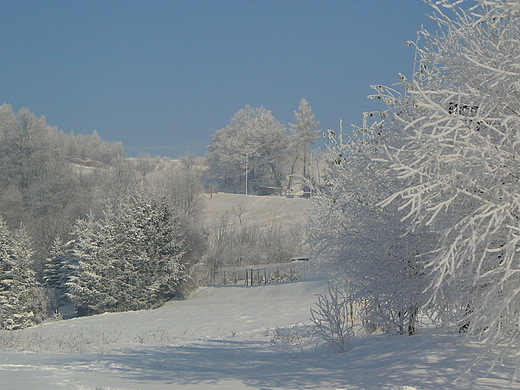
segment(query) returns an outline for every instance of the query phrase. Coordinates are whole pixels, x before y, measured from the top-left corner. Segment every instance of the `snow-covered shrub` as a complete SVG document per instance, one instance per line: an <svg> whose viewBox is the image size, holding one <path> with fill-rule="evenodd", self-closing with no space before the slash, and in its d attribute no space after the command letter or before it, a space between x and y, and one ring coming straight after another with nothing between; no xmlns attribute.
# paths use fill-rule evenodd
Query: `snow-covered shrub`
<svg viewBox="0 0 520 390"><path fill-rule="evenodd" d="M268 225L262 227L249 222L242 222L239 217L240 226L233 225L229 218L229 213L224 213L221 218L218 227L210 232L209 239L209 249L207 255L208 261L213 267L213 273L220 266L238 266L289 262L294 253L302 252L303 228L295 224L288 226L284 226L274 221Z"/></svg>
<svg viewBox="0 0 520 390"><path fill-rule="evenodd" d="M271 331L271 344L279 346L282 345L297 345L302 343L302 336L298 324L297 324L289 328L283 328L277 327Z"/></svg>
<svg viewBox="0 0 520 390"><path fill-rule="evenodd" d="M328 162L328 185L316 198L316 206L309 233L319 255L330 262L333 276L349 288L355 301L363 302L363 320L371 326L391 333L412 334L415 330L419 312L427 301L422 293L428 284L428 276L423 270L424 266L420 254L431 249L434 244L434 235L426 231L409 232L410 226L401 220L406 215L393 204L382 207L378 204L400 188L400 179L388 172L388 166L379 161L385 156L383 145L390 136L382 132L384 128L382 122L377 122L372 126L357 130L354 137L345 142L342 136L330 135L329 148L325 157Z"/></svg>
<svg viewBox="0 0 520 390"><path fill-rule="evenodd" d="M311 308L311 320L315 327L316 334L321 338L334 350L340 353L346 352L351 348L351 344L354 337L355 315L355 303L348 294L342 291L336 286L329 285L328 293L323 295L318 295L318 299L316 303L317 308Z"/></svg>
<svg viewBox="0 0 520 390"><path fill-rule="evenodd" d="M267 333L270 337L270 343L284 353L286 357L294 357L295 352L302 352L304 347L315 341L315 333L311 326L296 323L289 327L277 327L273 329L268 329Z"/></svg>
<svg viewBox="0 0 520 390"><path fill-rule="evenodd" d="M134 342L141 344L150 344L167 343L171 343L174 339L174 337L170 335L168 331L164 330L157 330L155 331L149 331L135 336Z"/></svg>

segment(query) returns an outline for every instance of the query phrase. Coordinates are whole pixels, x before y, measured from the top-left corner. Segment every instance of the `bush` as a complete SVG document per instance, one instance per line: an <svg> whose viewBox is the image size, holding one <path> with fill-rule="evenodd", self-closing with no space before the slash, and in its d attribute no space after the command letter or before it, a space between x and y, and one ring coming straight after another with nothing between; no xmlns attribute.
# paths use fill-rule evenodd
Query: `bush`
<svg viewBox="0 0 520 390"><path fill-rule="evenodd" d="M350 349L352 340L354 336L354 303L350 296L342 291L336 286L329 286L328 293L324 295L318 294L317 309L311 309L311 320L314 324L316 329L316 334L321 338L334 350L340 353L346 352Z"/></svg>

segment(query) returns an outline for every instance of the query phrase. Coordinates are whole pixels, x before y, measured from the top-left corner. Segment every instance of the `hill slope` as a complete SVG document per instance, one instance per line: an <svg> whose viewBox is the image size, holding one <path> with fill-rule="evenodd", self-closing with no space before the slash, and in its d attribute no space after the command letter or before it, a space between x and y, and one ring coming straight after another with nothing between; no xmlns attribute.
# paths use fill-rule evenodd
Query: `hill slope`
<svg viewBox="0 0 520 390"><path fill-rule="evenodd" d="M304 226L308 213L312 204L311 200L297 197L289 198L281 196L259 196L238 194L222 193L217 193L205 198L205 204L204 219L208 227L212 227L221 223L222 216L226 215L229 222L234 223L238 223L238 213L244 223L260 226L268 226L272 220L284 224L294 223Z"/></svg>

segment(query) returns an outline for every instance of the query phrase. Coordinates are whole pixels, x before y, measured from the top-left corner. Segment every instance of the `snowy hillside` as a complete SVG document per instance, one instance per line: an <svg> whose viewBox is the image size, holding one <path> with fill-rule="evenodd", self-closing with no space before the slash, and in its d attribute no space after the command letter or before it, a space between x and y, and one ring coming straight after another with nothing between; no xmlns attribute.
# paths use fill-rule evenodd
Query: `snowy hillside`
<svg viewBox="0 0 520 390"><path fill-rule="evenodd" d="M289 198L281 196L255 196L239 194L219 193L205 197L205 207L204 216L207 226L211 227L221 223L222 216L226 215L230 223L238 223L238 213L244 222L249 222L259 226L265 226L274 221L286 224L294 223L303 225L306 220L308 212L311 206L311 200L297 197Z"/></svg>
<svg viewBox="0 0 520 390"><path fill-rule="evenodd" d="M284 284L249 287L210 287L201 289L191 298L184 301L173 301L158 310L107 314L46 324L20 331L0 333L0 389L231 389L301 389L356 390L493 389L520 388L520 384L509 387L508 378L495 375L487 379L456 382L460 370L476 355L478 348L458 346L457 336L426 334L408 337L369 336L356 340L351 351L338 355L317 344L311 333L309 325L309 309L314 303L316 293L324 293L327 287L324 281L310 280Z"/></svg>

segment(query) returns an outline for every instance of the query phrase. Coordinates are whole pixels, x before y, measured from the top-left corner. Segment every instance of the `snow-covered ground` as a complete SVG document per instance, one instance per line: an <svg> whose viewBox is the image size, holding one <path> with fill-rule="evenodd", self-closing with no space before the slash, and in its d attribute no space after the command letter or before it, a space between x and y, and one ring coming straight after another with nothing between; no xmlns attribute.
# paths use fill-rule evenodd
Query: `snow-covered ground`
<svg viewBox="0 0 520 390"><path fill-rule="evenodd" d="M18 332L0 333L0 389L7 389L241 389L346 389L350 390L497 389L520 388L520 384L510 385L506 375L510 373L508 366L485 379L471 378L465 381L457 381L460 371L479 351L478 346L463 346L458 343L458 336L428 333L410 337L367 336L357 339L348 353L336 354L317 344L309 329L309 308L315 304L315 294L325 292L328 286L322 279L251 287L203 287L188 300L174 301L157 310L108 314L44 324Z"/></svg>
<svg viewBox="0 0 520 390"><path fill-rule="evenodd" d="M221 224L223 215L225 215L228 223L233 223L239 225L238 214L244 223L260 226L268 226L271 222L275 221L282 224L293 224L304 225L306 221L307 215L312 204L311 200L298 197L270 196L259 196L238 194L222 193L216 193L211 196L207 195L204 200L204 204L205 208L204 212L205 222L208 227L212 227Z"/></svg>

